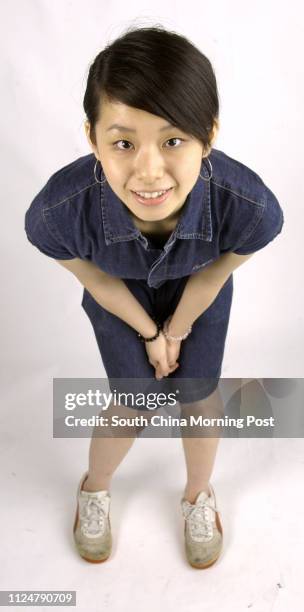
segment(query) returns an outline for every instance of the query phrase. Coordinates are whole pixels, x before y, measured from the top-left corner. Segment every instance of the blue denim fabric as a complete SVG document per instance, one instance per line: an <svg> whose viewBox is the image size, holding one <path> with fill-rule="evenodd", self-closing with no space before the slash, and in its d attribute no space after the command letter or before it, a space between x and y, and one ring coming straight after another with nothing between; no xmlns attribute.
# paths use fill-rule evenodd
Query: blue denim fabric
<svg viewBox="0 0 304 612"><path fill-rule="evenodd" d="M118 317L101 307L86 289L84 292L82 306L90 319L103 363L109 380L111 390L127 391L123 380L120 386L118 378L129 379L136 379L126 388L134 393L145 390L146 393L158 392L169 393L178 389L178 399L180 403L187 403L208 397L216 388L220 377L233 293L233 274L226 282L212 304L196 320L192 326L192 333L182 342L178 360L179 366L174 372L160 381L152 380L155 376L155 370L148 360L144 343L139 341L133 329ZM189 277L167 281L158 289L149 288L145 281L126 279L125 284L151 317L162 324L177 306ZM145 378L142 388L137 381ZM151 385L147 386L147 379L151 379ZM125 405L132 407L126 400Z"/></svg>
<svg viewBox="0 0 304 612"><path fill-rule="evenodd" d="M101 269L111 275L122 279L151 316L163 320L175 310L189 276L216 260L221 254L230 251L240 254L252 253L264 247L281 232L284 221L283 211L273 193L252 169L214 148L208 157L213 167L211 181L209 165L203 159L200 173L206 180L199 178L186 199L178 224L162 248L158 248L135 227L130 213L105 180L101 185L94 177L95 156L91 154L81 157L57 171L35 197L25 215L25 231L30 242L46 255L58 259L71 259L76 257L93 262ZM192 333L181 345L180 366L169 378L192 378L198 381L197 393L192 387L184 397L200 399L210 394L216 386L220 375L233 291L233 275L231 275L212 304L194 323ZM156 372L147 359L144 345L139 342L135 331L123 321L100 306L84 288L82 305L92 324L108 378L130 377L153 378ZM102 170L98 180L105 179Z"/></svg>

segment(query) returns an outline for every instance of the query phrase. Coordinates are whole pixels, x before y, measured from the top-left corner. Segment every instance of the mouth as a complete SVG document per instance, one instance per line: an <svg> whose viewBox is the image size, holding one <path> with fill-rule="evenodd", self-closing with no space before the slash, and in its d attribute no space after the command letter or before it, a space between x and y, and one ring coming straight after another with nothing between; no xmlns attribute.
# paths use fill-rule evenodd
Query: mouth
<svg viewBox="0 0 304 612"><path fill-rule="evenodd" d="M140 191L142 192L130 191L134 197L136 201L146 206L151 206L163 203L166 199L167 200L174 188L175 187L170 188L165 190L161 190L153 192L148 192Z"/></svg>

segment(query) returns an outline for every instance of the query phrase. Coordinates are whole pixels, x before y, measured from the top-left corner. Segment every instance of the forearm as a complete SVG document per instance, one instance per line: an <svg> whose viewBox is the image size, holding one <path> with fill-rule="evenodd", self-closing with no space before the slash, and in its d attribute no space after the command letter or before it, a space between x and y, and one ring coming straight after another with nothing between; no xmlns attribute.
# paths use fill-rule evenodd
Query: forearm
<svg viewBox="0 0 304 612"><path fill-rule="evenodd" d="M155 323L131 292L122 280L104 273L100 283L95 283L92 287L88 289L95 300L104 308L124 321L138 332L145 337L152 337L156 332L157 328Z"/></svg>
<svg viewBox="0 0 304 612"><path fill-rule="evenodd" d="M223 254L210 265L199 272L192 275L188 280L181 298L171 320L168 330L170 335L175 336L179 336L184 334L198 317L211 305L217 296L220 290L231 275L232 272L252 257L253 253L245 255L239 255L233 252L228 252Z"/></svg>
<svg viewBox="0 0 304 612"><path fill-rule="evenodd" d="M101 306L124 321L138 332L145 337L151 337L156 333L157 329L156 324L138 301L129 290L125 283L121 279L108 274L91 262L76 258L69 260L57 260L58 263L73 273L80 282L88 291L96 301Z"/></svg>
<svg viewBox="0 0 304 612"><path fill-rule="evenodd" d="M223 277L215 278L210 274L207 268L197 273L191 275L184 289L183 293L172 317L168 330L170 335L177 336L183 335L195 321L215 300L221 288L228 278L230 274Z"/></svg>

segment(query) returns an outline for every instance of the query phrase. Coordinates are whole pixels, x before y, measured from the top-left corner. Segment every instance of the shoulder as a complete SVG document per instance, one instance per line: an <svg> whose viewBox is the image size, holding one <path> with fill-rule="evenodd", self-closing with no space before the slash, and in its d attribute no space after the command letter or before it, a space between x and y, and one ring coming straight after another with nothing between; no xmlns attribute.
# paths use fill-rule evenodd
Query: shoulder
<svg viewBox="0 0 304 612"><path fill-rule="evenodd" d="M220 243L222 251L230 250L242 255L250 254L264 247L281 232L284 221L283 211L276 196L257 173L249 167L218 150L213 149L210 155L210 159L212 166L212 178L210 182L213 196L213 206L219 220L220 232Z"/></svg>
<svg viewBox="0 0 304 612"><path fill-rule="evenodd" d="M235 200L245 200L250 203L258 205L265 206L266 202L268 189L259 175L252 169L243 163L231 157L225 153L217 149L212 149L209 157L212 165L212 176L211 185L218 194L221 199L227 199L231 200L231 196L235 196Z"/></svg>
<svg viewBox="0 0 304 612"><path fill-rule="evenodd" d="M100 197L100 185L95 179L94 174L95 156L91 154L79 158L57 170L47 181L32 201L25 214L25 230L29 240L45 254L57 259L66 259L74 257L86 257L90 252L90 231L100 226L101 222L99 206L97 204Z"/></svg>
<svg viewBox="0 0 304 612"><path fill-rule="evenodd" d="M46 211L72 199L84 194L92 188L98 186L94 176L94 167L96 159L92 153L81 157L64 166L51 175L44 187L43 207Z"/></svg>

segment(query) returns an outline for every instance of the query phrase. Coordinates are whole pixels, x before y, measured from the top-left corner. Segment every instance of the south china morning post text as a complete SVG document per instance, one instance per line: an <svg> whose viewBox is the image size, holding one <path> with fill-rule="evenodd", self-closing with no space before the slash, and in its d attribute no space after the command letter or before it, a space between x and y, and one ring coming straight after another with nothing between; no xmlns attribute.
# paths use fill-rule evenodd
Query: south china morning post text
<svg viewBox="0 0 304 612"><path fill-rule="evenodd" d="M253 415L246 415L246 417L233 418L226 415L224 417L210 418L199 416L190 415L186 418L160 415L153 415L150 419L141 414L134 417L122 417L118 415L113 415L109 418L95 415L88 418L74 418L70 416L66 417L66 425L70 427L81 426L85 427L89 426L118 427L147 427L151 425L154 427L212 427L235 427L239 429L253 425L257 427L274 427L274 417L264 418L265 419L258 418Z"/></svg>

